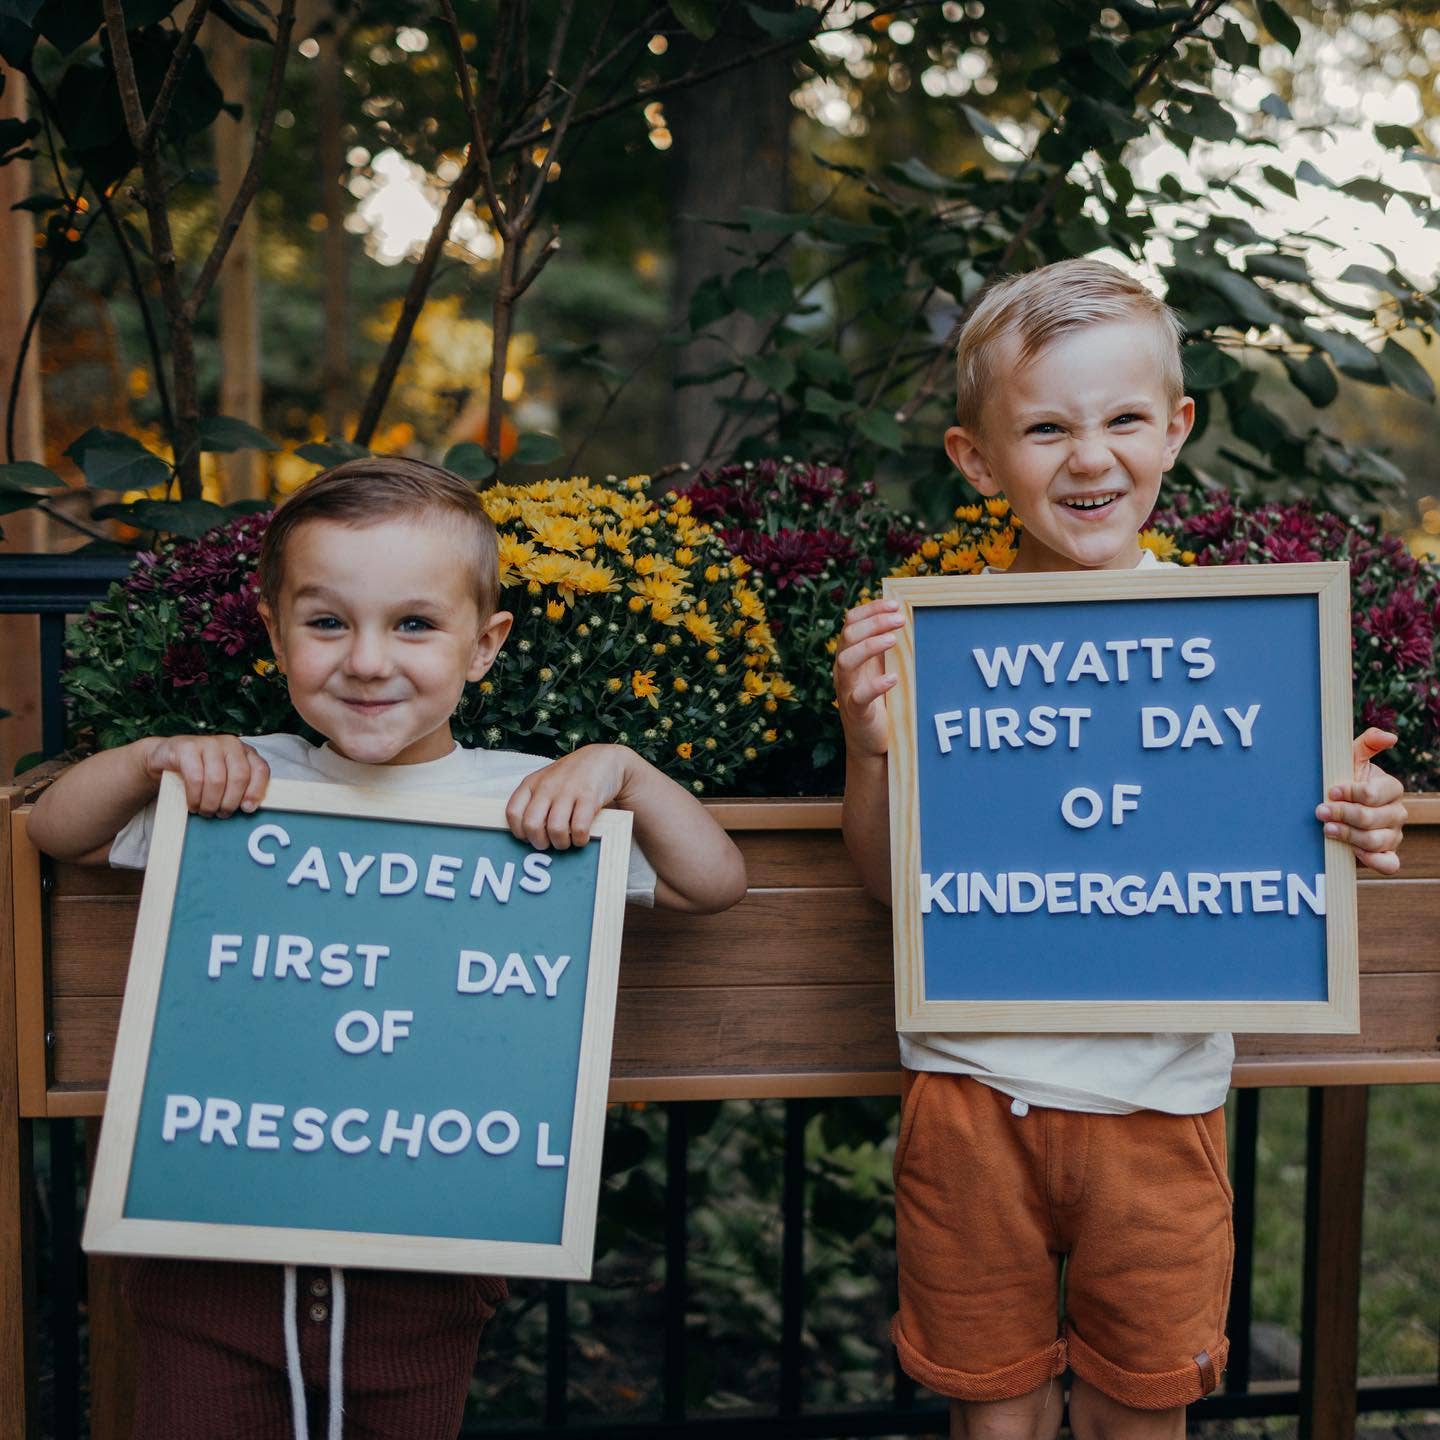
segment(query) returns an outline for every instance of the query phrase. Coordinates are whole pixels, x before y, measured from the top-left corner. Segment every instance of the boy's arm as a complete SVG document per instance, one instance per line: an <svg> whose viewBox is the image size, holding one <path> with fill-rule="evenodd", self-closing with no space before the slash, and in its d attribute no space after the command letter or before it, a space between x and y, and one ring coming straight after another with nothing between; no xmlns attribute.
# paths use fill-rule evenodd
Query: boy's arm
<svg viewBox="0 0 1440 1440"><path fill-rule="evenodd" d="M888 735L885 696L899 678L884 672L884 653L893 647L904 623L898 602L881 599L849 610L832 670L846 744L846 780L841 822L845 843L868 893L886 905L891 903L888 785Z"/></svg>
<svg viewBox="0 0 1440 1440"><path fill-rule="evenodd" d="M657 871L656 906L698 913L712 913L726 909L745 896L747 881L743 857L728 835L693 796L627 747L605 744L584 746L527 777L515 790L506 809L512 833L536 847L564 849L587 843L595 816L607 805L632 811L634 841Z"/></svg>
<svg viewBox="0 0 1440 1440"><path fill-rule="evenodd" d="M97 753L64 772L39 798L29 820L28 832L35 846L59 860L105 863L111 843L122 827L156 797L163 772L174 770L185 783L187 804L194 813L228 815L238 808L252 811L263 797L270 768L259 754L234 736L148 737L132 744Z"/></svg>

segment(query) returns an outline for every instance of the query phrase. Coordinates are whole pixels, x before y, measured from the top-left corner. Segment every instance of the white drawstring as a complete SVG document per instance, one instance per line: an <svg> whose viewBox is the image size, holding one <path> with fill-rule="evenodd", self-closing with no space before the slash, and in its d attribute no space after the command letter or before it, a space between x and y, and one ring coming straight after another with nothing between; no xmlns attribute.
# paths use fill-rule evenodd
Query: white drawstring
<svg viewBox="0 0 1440 1440"><path fill-rule="evenodd" d="M303 1380L301 1369L296 1311L297 1307L297 1272L294 1266L286 1265L284 1269L284 1331L287 1371L291 1398L293 1427L296 1440L308 1440L308 1423Z"/></svg>
<svg viewBox="0 0 1440 1440"><path fill-rule="evenodd" d="M341 1269L333 1267L330 1271L332 1290L332 1308L328 1381L329 1391L329 1408L327 1440L343 1440L343 1344L346 1302L344 1277Z"/></svg>
<svg viewBox="0 0 1440 1440"><path fill-rule="evenodd" d="M344 1277L341 1268L331 1268L330 1273L332 1295L328 1379L329 1404L326 1440L343 1440L343 1348L346 1302ZM297 1272L295 1266L284 1266L284 1327L287 1373L290 1391L295 1440L308 1440L308 1417L300 1357L297 1318Z"/></svg>

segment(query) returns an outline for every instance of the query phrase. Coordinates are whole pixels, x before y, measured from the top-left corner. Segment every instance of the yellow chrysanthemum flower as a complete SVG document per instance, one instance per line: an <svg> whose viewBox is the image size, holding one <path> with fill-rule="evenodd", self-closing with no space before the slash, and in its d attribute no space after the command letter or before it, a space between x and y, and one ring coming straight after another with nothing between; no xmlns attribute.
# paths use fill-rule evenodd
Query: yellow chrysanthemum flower
<svg viewBox="0 0 1440 1440"><path fill-rule="evenodd" d="M545 612L548 619L553 622L562 619L566 613L566 608L564 604L553 600L547 603Z"/></svg>
<svg viewBox="0 0 1440 1440"><path fill-rule="evenodd" d="M659 687L655 684L655 671L642 671L637 669L632 674L630 683L632 691L636 698L646 699L652 707L658 708L658 699Z"/></svg>
<svg viewBox="0 0 1440 1440"><path fill-rule="evenodd" d="M277 667L274 661L262 658L254 661L252 667L255 674L262 677L275 673Z"/></svg>
<svg viewBox="0 0 1440 1440"><path fill-rule="evenodd" d="M683 693L689 690L689 682L682 676L677 676L673 681L673 687L676 692Z"/></svg>
<svg viewBox="0 0 1440 1440"><path fill-rule="evenodd" d="M587 564L574 567L565 583L567 587L581 594L595 594L613 592L620 588L618 580L613 571L604 565Z"/></svg>
<svg viewBox="0 0 1440 1440"><path fill-rule="evenodd" d="M747 670L742 677L742 692L752 697L763 695L766 689L766 684L763 678L751 670Z"/></svg>
<svg viewBox="0 0 1440 1440"><path fill-rule="evenodd" d="M717 644L720 637L713 620L709 617L692 611L684 615L682 621L683 627L697 640L711 647Z"/></svg>
<svg viewBox="0 0 1440 1440"><path fill-rule="evenodd" d="M763 603L757 593L748 586L738 585L733 590L734 599L742 616L749 620L762 620L765 614Z"/></svg>
<svg viewBox="0 0 1440 1440"><path fill-rule="evenodd" d="M568 556L559 554L537 554L524 566L524 574L528 579L541 585L559 585L573 574L577 566L577 562Z"/></svg>
<svg viewBox="0 0 1440 1440"><path fill-rule="evenodd" d="M692 758L694 748L692 742L687 741L679 743L676 747L676 753L681 759L688 760Z"/></svg>
<svg viewBox="0 0 1440 1440"><path fill-rule="evenodd" d="M954 513L955 518L968 523L978 522L982 518L983 510L979 504L969 504L958 507Z"/></svg>
<svg viewBox="0 0 1440 1440"><path fill-rule="evenodd" d="M1160 561L1169 561L1175 559L1179 553L1179 547L1173 538L1155 529L1148 529L1141 532L1138 538L1142 548L1151 551Z"/></svg>
<svg viewBox="0 0 1440 1440"><path fill-rule="evenodd" d="M606 682L607 691L611 693L616 693L620 691L623 684L622 680L617 677L609 677Z"/></svg>
<svg viewBox="0 0 1440 1440"><path fill-rule="evenodd" d="M997 519L1007 517L1010 509L1008 500L1002 497L989 497L984 502L984 506L989 515Z"/></svg>
<svg viewBox="0 0 1440 1440"><path fill-rule="evenodd" d="M794 687L792 683L777 675L771 675L769 679L769 690L772 696L779 700L790 700L794 698Z"/></svg>

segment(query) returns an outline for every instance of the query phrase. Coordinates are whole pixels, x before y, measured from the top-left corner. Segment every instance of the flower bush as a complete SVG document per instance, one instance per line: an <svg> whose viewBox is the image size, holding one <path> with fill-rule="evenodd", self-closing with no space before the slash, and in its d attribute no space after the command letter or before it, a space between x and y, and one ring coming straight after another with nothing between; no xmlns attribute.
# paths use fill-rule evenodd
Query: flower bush
<svg viewBox="0 0 1440 1440"><path fill-rule="evenodd" d="M1221 492L1198 498L1183 497L1152 517L1198 565L1348 560L1351 571L1353 683L1356 729L1374 724L1398 734L1401 742L1381 762L1414 790L1440 789L1440 567L1411 555L1400 538L1385 533L1377 521L1345 517L1307 503L1245 505L1229 494Z"/></svg>
<svg viewBox="0 0 1440 1440"><path fill-rule="evenodd" d="M782 727L780 743L747 784L774 794L835 790L840 782L841 732L834 704L828 657L847 608L863 590L919 548L924 534L914 521L878 499L874 484L850 485L842 469L800 462L764 460L703 471L679 492L697 519L707 521L734 557L744 560L761 588L787 688L795 703Z"/></svg>
<svg viewBox="0 0 1440 1440"><path fill-rule="evenodd" d="M744 559L732 557L682 496L651 502L637 477L614 487L579 480L490 489L481 496L500 533L502 603L517 613L513 635L487 679L466 690L453 727L461 743L559 754L591 741L621 741L697 792L729 788L777 742L791 691L779 672L764 605ZM194 541L174 541L138 556L131 575L70 629L65 683L80 741L110 748L154 733L308 731L291 707L257 611L256 564L267 515L234 521Z"/></svg>

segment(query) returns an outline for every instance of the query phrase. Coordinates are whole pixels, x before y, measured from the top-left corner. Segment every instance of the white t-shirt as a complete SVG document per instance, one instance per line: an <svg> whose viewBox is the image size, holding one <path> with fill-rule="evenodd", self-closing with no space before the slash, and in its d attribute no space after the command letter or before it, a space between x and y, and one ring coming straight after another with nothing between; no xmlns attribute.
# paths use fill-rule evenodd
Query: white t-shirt
<svg viewBox="0 0 1440 1440"><path fill-rule="evenodd" d="M506 800L524 777L552 762L547 759L518 752L463 748L457 744L448 756L432 761L398 766L371 765L348 760L326 745L317 747L293 734L241 737L267 761L273 779L337 783L390 792L432 792ZM109 858L111 866L143 869L148 857L157 807L153 801L123 827L112 842ZM626 901L646 905L653 904L657 875L637 844L631 844Z"/></svg>
<svg viewBox="0 0 1440 1440"><path fill-rule="evenodd" d="M902 1065L911 1070L967 1074L1027 1104L1086 1113L1117 1114L1150 1109L1176 1114L1202 1114L1225 1102L1234 1058L1233 1038L1227 1033L1051 1034L1046 1035L914 1033L899 1035ZM1138 568L1153 568L1161 563L1150 550L1143 550Z"/></svg>

